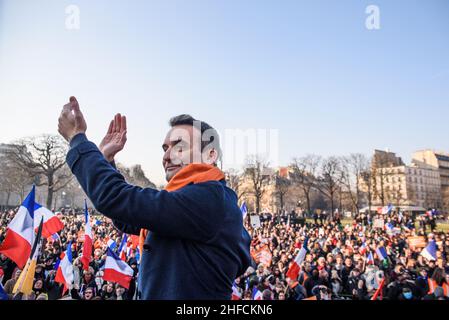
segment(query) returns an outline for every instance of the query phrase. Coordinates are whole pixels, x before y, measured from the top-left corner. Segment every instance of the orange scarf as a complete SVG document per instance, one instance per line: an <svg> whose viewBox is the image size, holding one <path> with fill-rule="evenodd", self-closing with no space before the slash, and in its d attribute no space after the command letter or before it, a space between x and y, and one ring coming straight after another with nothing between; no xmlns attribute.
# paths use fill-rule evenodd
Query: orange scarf
<svg viewBox="0 0 449 320"><path fill-rule="evenodd" d="M178 190L191 183L195 184L204 182L209 181L218 181L224 179L225 177L222 171L216 167L208 164L198 163L193 163L195 164L190 164L183 168L178 172L175 175L169 182L165 188L165 190L170 192ZM140 255L142 256L143 252L143 245L149 230L144 229L140 229L139 244Z"/></svg>

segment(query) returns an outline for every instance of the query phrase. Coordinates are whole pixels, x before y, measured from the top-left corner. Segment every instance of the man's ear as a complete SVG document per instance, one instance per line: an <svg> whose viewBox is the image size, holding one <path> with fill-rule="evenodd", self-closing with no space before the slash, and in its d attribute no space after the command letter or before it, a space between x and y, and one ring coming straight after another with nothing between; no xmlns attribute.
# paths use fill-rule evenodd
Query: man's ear
<svg viewBox="0 0 449 320"><path fill-rule="evenodd" d="M216 165L218 161L218 153L216 149L215 148L211 148L204 151L202 157L203 155L203 163L206 163L212 165Z"/></svg>

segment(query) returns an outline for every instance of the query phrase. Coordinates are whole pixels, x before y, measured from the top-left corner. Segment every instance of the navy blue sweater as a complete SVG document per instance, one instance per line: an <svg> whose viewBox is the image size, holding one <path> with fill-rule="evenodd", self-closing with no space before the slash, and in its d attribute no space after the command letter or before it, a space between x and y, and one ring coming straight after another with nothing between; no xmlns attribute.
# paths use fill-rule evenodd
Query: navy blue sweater
<svg viewBox="0 0 449 320"><path fill-rule="evenodd" d="M230 299L234 279L245 271L250 264L250 237L243 225L241 212L238 206L235 192L226 186L225 181L213 181L188 185L174 192L160 191L149 188L142 188L128 184L123 177L103 156L95 144L87 140L83 133L73 137L66 160L74 175L97 210L114 221L115 225L124 232L137 235L142 227L150 231L145 241L139 273L139 291L141 299Z"/></svg>

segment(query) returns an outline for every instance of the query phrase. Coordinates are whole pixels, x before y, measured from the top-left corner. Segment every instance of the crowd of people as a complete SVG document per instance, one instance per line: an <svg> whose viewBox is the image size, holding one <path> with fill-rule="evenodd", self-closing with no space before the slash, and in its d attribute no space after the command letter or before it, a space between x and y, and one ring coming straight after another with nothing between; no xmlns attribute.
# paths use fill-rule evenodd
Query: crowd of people
<svg viewBox="0 0 449 320"><path fill-rule="evenodd" d="M386 214L358 214L348 223L342 223L338 215L298 220L293 217L272 215L263 216L259 225L251 224L249 216L244 219L245 226L252 237L251 250L253 265L242 275L236 279L233 285L233 298L247 300L345 300L367 300L378 299L401 300L449 300L449 237L447 232L438 231L433 214L415 217L407 213L393 211ZM116 229L108 218L92 213L92 231L94 235L93 259L87 271L83 270L80 258L84 240L80 235L84 227L83 211L63 210L59 216L65 227L56 236L44 239L34 278L33 291L30 295L14 294L13 288L21 272L12 260L0 254L0 280L9 299L41 300L66 299L97 300L131 300L137 298L137 278L139 267L139 255L136 247L131 246L127 253L126 261L134 271L129 288L102 279L107 247L112 244L120 244L124 235ZM72 243L72 252L74 271L74 283L68 290L55 281L55 266L68 243ZM412 244L410 238L422 238L427 243L434 240L437 248L434 260L420 254L425 246ZM17 210L0 211L0 244L4 239L7 226ZM293 278L289 272L303 245L307 251L301 260L299 272ZM387 255L378 254L381 247Z"/></svg>

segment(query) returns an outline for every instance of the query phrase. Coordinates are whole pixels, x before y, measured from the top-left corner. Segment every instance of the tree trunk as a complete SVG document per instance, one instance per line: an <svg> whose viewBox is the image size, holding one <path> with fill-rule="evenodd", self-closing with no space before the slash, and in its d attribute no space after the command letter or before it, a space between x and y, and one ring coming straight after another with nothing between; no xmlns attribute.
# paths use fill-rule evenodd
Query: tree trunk
<svg viewBox="0 0 449 320"><path fill-rule="evenodd" d="M306 196L307 210L308 212L306 213L310 214L311 211L310 194L308 191L305 195Z"/></svg>
<svg viewBox="0 0 449 320"><path fill-rule="evenodd" d="M280 203L281 211L283 211L284 207L284 197L282 193L280 195Z"/></svg>
<svg viewBox="0 0 449 320"><path fill-rule="evenodd" d="M53 208L57 209L55 208L57 208L58 194L56 193L54 197L53 207L51 207L47 208L51 210Z"/></svg>
<svg viewBox="0 0 449 320"><path fill-rule="evenodd" d="M9 205L9 203L11 192L10 191L7 192L6 203L6 207L10 206Z"/></svg>
<svg viewBox="0 0 449 320"><path fill-rule="evenodd" d="M259 214L260 212L260 196L256 196L256 214Z"/></svg>
<svg viewBox="0 0 449 320"><path fill-rule="evenodd" d="M48 191L47 195L47 199L46 204L47 207L50 211L52 208L52 203L54 190L53 189L53 175L48 175L47 178L48 182L48 186L47 191Z"/></svg>

